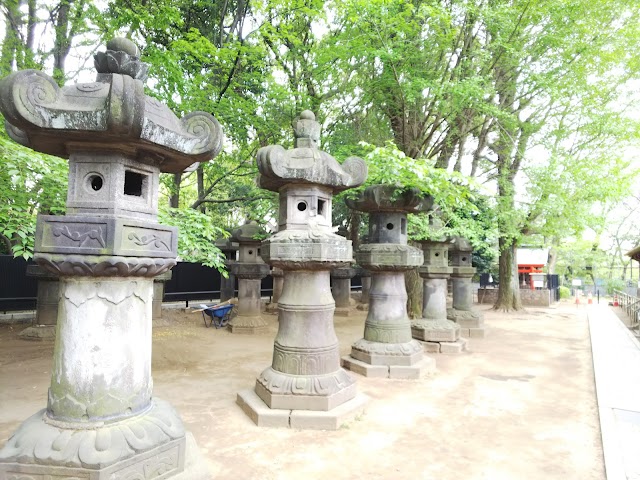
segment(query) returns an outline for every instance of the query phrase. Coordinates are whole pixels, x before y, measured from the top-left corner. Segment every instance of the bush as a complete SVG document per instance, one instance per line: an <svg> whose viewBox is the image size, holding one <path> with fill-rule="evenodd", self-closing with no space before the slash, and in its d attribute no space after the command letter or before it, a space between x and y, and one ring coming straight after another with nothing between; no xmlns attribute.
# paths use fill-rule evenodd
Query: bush
<svg viewBox="0 0 640 480"><path fill-rule="evenodd" d="M605 284L606 286L607 294L611 296L614 292L614 290L624 291L626 285L624 281L625 280L617 279L608 279Z"/></svg>
<svg viewBox="0 0 640 480"><path fill-rule="evenodd" d="M561 299L563 299L570 298L571 294L571 292L569 288L564 286L560 286L559 289L560 300Z"/></svg>

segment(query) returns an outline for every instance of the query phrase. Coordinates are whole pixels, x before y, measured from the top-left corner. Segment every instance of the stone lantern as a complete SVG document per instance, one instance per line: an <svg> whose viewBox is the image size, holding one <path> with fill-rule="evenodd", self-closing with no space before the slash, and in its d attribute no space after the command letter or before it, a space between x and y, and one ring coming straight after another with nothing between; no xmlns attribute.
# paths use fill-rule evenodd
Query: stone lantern
<svg viewBox="0 0 640 480"><path fill-rule="evenodd" d="M351 279L356 275L357 270L350 265L331 269L332 294L335 302L335 311L334 315L339 316L349 316L351 309ZM337 234L343 238L347 238L348 232L346 228L341 226L338 230Z"/></svg>
<svg viewBox="0 0 640 480"><path fill-rule="evenodd" d="M262 256L271 266L283 269L284 282L279 304L279 329L275 340L272 365L259 375L254 389L238 393L238 404L258 425L298 428L336 429L350 416L361 412L364 404L362 395L357 396L355 380L340 365L339 347L333 324L334 302L330 289L330 269L353 262L351 242L333 233L331 219L333 194L360 185L366 179L367 169L363 160L351 156L341 165L332 157L318 148L320 125L311 111L304 111L294 123L295 149L287 150L280 146L268 146L258 150L259 187L279 193L279 231L262 242Z"/></svg>
<svg viewBox="0 0 640 480"><path fill-rule="evenodd" d="M388 185L376 185L367 188L356 200L347 200L347 206L352 209L369 213L369 243L361 245L356 254L358 264L372 272L368 314L365 322L364 337L353 344L350 357L343 357L343 367L366 376L390 378L418 378L424 373L432 371L436 365L433 359L424 358L422 345L412 338L410 321L406 310L407 296L404 277L404 272L423 264L422 251L407 244L407 214L430 210L433 204L431 197L423 198L417 190L402 191L396 187Z"/></svg>
<svg viewBox="0 0 640 480"><path fill-rule="evenodd" d="M281 295L284 281L284 273L282 269L275 267L271 269L271 274L273 281L272 301L267 305L266 310L268 313L277 314L278 310L278 305L279 299Z"/></svg>
<svg viewBox="0 0 640 480"><path fill-rule="evenodd" d="M26 275L37 279L36 314L31 326L23 330L19 335L22 339L37 340L54 340L55 334L58 312L59 294L59 281L58 277L49 271L43 269L37 265L27 265Z"/></svg>
<svg viewBox="0 0 640 480"><path fill-rule="evenodd" d="M266 234L265 230L254 221L250 221L232 233L232 239L239 244L239 260L231 265L231 270L238 279L238 313L228 325L228 329L233 333L253 334L266 331L267 324L261 315L261 280L269 274L269 266L265 264L260 255L261 238Z"/></svg>
<svg viewBox="0 0 640 480"><path fill-rule="evenodd" d="M157 224L159 172L180 172L195 162L208 161L222 149L222 131L217 121L209 113L197 112L178 119L165 105L143 93L148 66L140 61L138 48L126 38L109 41L106 52L96 54L97 81L59 88L53 79L40 71L28 70L11 74L0 83L0 105L10 137L34 150L70 159L66 216L38 216L34 258L39 266L59 276L60 299L53 367L46 409L34 414L20 426L0 452L0 478L71 478L96 479L173 477L184 469L185 433L181 420L169 404L152 396L151 341L153 278L169 270L176 262L178 229Z"/></svg>
<svg viewBox="0 0 640 480"><path fill-rule="evenodd" d="M215 245L218 247L225 257L225 263L228 273L228 277L221 276L220 295L220 301L223 302L227 301L235 297L235 276L232 272L232 266L236 261L237 253L240 245L231 238L221 238L216 240Z"/></svg>
<svg viewBox="0 0 640 480"><path fill-rule="evenodd" d="M441 223L438 218L431 215L430 222L433 231L436 235L433 239L420 242L424 255L424 263L419 269L419 273L423 280L423 303L422 318L413 321L411 327L413 338L423 341L426 351L440 353L457 353L465 349L466 341L460 339L460 326L447 319L447 282L452 270L448 265L448 244L447 239L436 234L442 227Z"/></svg>
<svg viewBox="0 0 640 480"><path fill-rule="evenodd" d="M471 280L476 270L471 264L472 256L472 247L470 242L466 239L462 237L453 237L449 246L450 257L452 269L452 307L447 310L447 318L457 323L461 329L461 335L464 337L476 337L483 338L485 333L483 316L479 313L473 310L473 296Z"/></svg>

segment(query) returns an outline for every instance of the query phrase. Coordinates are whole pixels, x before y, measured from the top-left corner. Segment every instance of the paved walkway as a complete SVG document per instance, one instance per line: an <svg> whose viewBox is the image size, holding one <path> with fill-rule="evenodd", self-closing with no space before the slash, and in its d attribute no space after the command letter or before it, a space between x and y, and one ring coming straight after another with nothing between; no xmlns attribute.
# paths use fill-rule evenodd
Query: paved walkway
<svg viewBox="0 0 640 480"><path fill-rule="evenodd" d="M602 439L607 480L630 480L640 479L640 343L609 307L603 306L594 306L588 313L597 397L600 417Z"/></svg>

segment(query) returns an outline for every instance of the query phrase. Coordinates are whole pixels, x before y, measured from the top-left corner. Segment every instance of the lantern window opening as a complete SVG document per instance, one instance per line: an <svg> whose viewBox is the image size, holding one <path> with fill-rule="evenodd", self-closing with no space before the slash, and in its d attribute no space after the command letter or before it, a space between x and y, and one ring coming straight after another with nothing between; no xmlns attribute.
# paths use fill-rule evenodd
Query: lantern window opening
<svg viewBox="0 0 640 480"><path fill-rule="evenodd" d="M145 186L147 177L145 175L129 170L125 170L124 189L124 195L141 197L143 194L143 187Z"/></svg>

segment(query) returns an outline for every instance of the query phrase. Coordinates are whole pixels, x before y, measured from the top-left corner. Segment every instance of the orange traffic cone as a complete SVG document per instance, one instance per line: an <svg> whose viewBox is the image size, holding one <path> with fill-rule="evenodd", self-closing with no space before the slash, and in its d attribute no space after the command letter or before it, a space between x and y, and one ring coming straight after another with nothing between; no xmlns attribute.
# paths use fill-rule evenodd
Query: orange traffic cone
<svg viewBox="0 0 640 480"><path fill-rule="evenodd" d="M617 293L616 295L615 293L614 296L613 306L619 306L618 297Z"/></svg>
<svg viewBox="0 0 640 480"><path fill-rule="evenodd" d="M591 294L591 291L588 295L588 304L593 304L592 292Z"/></svg>

